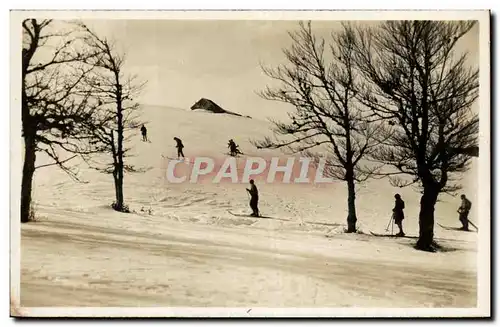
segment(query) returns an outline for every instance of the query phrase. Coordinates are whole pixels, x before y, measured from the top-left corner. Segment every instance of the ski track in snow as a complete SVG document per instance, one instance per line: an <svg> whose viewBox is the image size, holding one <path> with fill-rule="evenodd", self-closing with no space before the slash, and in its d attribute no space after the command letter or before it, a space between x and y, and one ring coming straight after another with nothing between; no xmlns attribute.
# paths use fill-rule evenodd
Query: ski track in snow
<svg viewBox="0 0 500 327"><path fill-rule="evenodd" d="M238 125L242 118L152 107L148 111L152 143L136 142L135 147L136 156L131 159L139 167L153 167L145 172L125 175L125 199L133 213L125 214L114 212L109 206L114 198L111 176L81 168L88 184L75 184L57 169L46 168L35 176L35 207L39 221L21 226L21 306L215 306L316 307L476 307L476 282L477 234L435 228L436 240L450 251L431 254L415 251L412 247L416 240L409 238L384 238L368 235L370 230L382 233L387 225L393 202L392 193L400 192L406 203L405 233L410 236L418 236L418 195L409 189L395 190L382 181L370 182L359 188L357 198L358 227L364 234L345 234L346 192L342 183L322 187L268 184L257 181L261 200L259 204L262 214L276 219L264 219L234 216L227 212L250 213L244 184L168 184L163 176L166 165L160 154L174 151L171 139L176 135L184 139L186 153L209 150L220 154L230 136L239 136L236 140L247 154L253 155L247 138L269 135L267 122L246 119ZM459 225L455 211L459 200L446 198L436 206L436 219L451 226ZM205 137L208 129L211 134L210 140ZM165 129L159 122L169 122Z"/></svg>

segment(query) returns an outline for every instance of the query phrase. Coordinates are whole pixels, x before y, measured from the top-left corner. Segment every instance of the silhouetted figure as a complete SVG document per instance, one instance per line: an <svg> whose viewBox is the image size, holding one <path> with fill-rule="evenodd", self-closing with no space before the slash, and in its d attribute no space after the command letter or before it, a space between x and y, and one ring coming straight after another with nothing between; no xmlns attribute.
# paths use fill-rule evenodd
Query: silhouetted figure
<svg viewBox="0 0 500 327"><path fill-rule="evenodd" d="M143 124L141 128L142 139L144 142L148 141L147 134L147 129L144 124Z"/></svg>
<svg viewBox="0 0 500 327"><path fill-rule="evenodd" d="M228 147L230 151L230 155L234 156L233 155L233 149L235 148L235 144L233 140L231 138L228 142Z"/></svg>
<svg viewBox="0 0 500 327"><path fill-rule="evenodd" d="M468 200L464 194L462 194L461 197L462 200L461 205L458 210L459 215L459 219L462 224L462 229L466 231L468 231L469 220L468 219L469 212L471 208L471 201Z"/></svg>
<svg viewBox="0 0 500 327"><path fill-rule="evenodd" d="M175 137L174 138L175 142L176 140L177 155L179 159L182 156L184 158L183 150L184 146L179 138Z"/></svg>
<svg viewBox="0 0 500 327"><path fill-rule="evenodd" d="M251 216L258 217L259 217L258 200L259 200L258 191L253 179L249 181L251 185L250 189L246 189L249 193L251 197L250 202L250 206L253 212L252 212Z"/></svg>
<svg viewBox="0 0 500 327"><path fill-rule="evenodd" d="M240 150L239 151L239 147L231 138L228 143L228 147L230 151L230 155L233 156L237 156L238 154L242 154Z"/></svg>
<svg viewBox="0 0 500 327"><path fill-rule="evenodd" d="M403 229L402 222L404 218L404 212L405 204L400 195L399 194L395 194L395 205L393 209L393 213L394 221L399 228L399 233L395 235L398 236L405 236Z"/></svg>

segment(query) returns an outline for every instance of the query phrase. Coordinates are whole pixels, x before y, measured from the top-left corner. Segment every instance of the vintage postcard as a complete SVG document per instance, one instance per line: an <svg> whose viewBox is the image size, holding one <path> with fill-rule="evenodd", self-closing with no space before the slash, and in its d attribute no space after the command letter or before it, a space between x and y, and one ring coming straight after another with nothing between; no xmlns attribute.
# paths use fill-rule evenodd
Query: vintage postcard
<svg viewBox="0 0 500 327"><path fill-rule="evenodd" d="M11 11L11 316L20 317L491 317L490 157L490 11Z"/></svg>

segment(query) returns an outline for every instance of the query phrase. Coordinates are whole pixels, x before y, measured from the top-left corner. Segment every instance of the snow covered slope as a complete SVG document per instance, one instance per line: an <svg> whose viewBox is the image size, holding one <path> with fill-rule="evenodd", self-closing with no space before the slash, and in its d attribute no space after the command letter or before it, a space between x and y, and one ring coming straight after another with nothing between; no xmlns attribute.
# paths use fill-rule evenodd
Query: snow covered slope
<svg viewBox="0 0 500 327"><path fill-rule="evenodd" d="M419 194L410 188L394 189L386 180L373 180L359 187L357 201L359 234L344 234L347 206L346 187L340 182L323 186L271 184L258 180L261 211L268 219L233 216L228 211L249 212L246 184L219 183L171 184L165 178L166 158L175 156L175 135L184 141L186 158L202 155L218 159L226 156L228 139L234 138L246 156L277 156L280 151L258 150L248 142L271 134L269 123L263 120L165 107L144 106L143 115L151 142L141 142L139 134L130 141L135 155L127 161L146 172L126 174L124 194L126 203L134 213L124 214L112 211L109 206L114 200L112 177L81 166L81 173L87 184L75 183L54 167L45 168L36 173L34 192L38 222L22 225L21 306L178 306L359 307L476 307L476 234L445 230L435 226L436 239L450 251L432 254L415 251L412 247L418 234L418 214ZM395 239L370 236L369 231L384 232L390 217L395 193L400 193L406 204L405 232L411 237ZM436 208L436 221L444 225L459 226L456 210L460 203L458 198L443 196ZM475 203L475 194L470 193L476 170L475 166L465 179L467 196ZM472 214L470 218L474 223L478 219Z"/></svg>

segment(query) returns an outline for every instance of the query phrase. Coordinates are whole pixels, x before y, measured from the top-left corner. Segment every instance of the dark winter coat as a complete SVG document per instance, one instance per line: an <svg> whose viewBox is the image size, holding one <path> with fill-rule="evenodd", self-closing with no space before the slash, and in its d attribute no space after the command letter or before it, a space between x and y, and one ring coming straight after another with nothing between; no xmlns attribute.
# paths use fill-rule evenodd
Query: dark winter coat
<svg viewBox="0 0 500 327"><path fill-rule="evenodd" d="M401 199L396 199L395 204L395 206L393 210L395 222L397 223L402 221L404 218L404 211L403 211L405 207L404 201Z"/></svg>
<svg viewBox="0 0 500 327"><path fill-rule="evenodd" d="M180 149L182 149L184 147L181 140L177 138L175 138L176 143L177 143L176 147Z"/></svg>
<svg viewBox="0 0 500 327"><path fill-rule="evenodd" d="M258 190L254 183L249 190L250 196L251 194L252 199L258 199Z"/></svg>
<svg viewBox="0 0 500 327"><path fill-rule="evenodd" d="M466 198L465 197L462 201L460 208L460 211L464 213L468 213L470 211L471 207L471 201L470 201Z"/></svg>

